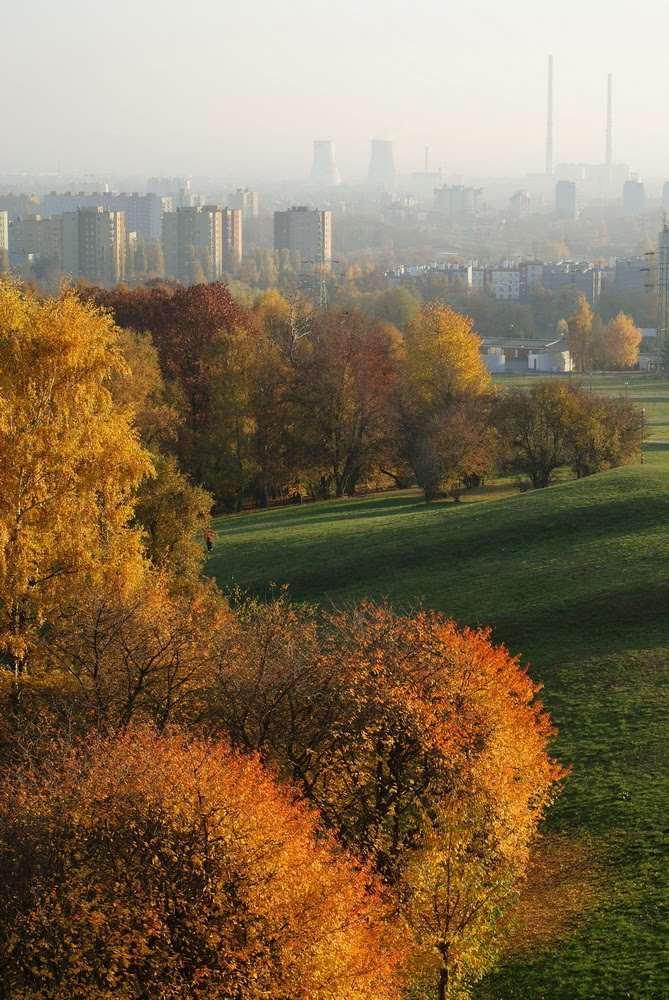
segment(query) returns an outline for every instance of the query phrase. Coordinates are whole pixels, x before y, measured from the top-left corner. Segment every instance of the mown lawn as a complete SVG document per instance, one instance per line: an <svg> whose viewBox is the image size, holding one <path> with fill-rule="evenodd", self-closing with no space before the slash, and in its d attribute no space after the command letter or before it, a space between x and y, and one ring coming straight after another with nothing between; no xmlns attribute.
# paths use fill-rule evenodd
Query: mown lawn
<svg viewBox="0 0 669 1000"><path fill-rule="evenodd" d="M341 605L365 596L407 609L420 602L448 613L463 623L491 625L494 637L531 662L531 675L545 684L544 698L560 731L555 750L574 769L548 823L550 833L589 842L597 859L597 903L556 941L503 966L475 991L478 1000L573 1000L577 998L669 998L669 563L669 447L658 443L646 446L645 463L543 491L503 497L489 503L425 504L416 492L310 505L219 519L217 548L207 567L225 589L238 585L254 594L266 597L270 584L289 584L294 599ZM662 398L657 417L667 410Z"/></svg>

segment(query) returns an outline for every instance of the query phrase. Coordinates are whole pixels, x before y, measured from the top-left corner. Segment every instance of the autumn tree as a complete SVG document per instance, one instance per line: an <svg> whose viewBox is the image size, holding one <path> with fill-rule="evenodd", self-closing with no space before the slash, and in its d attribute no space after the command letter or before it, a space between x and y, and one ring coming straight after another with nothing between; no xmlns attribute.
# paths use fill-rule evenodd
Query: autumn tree
<svg viewBox="0 0 669 1000"><path fill-rule="evenodd" d="M407 432L406 447L418 484L423 490L426 500L433 500L446 493L459 483L468 488L478 486L492 470L496 459L498 442L496 431L488 422L490 402L480 397L471 401L454 402L443 408L442 412L427 419L423 424L412 426Z"/></svg>
<svg viewBox="0 0 669 1000"><path fill-rule="evenodd" d="M429 501L447 490L469 470L478 475L484 475L490 464L483 456L490 455L492 440L481 417L486 407L478 402L491 381L479 351L481 341L472 331L472 319L455 312L442 302L432 302L409 321L406 339L406 357L402 368L401 405L404 453Z"/></svg>
<svg viewBox="0 0 669 1000"><path fill-rule="evenodd" d="M0 655L18 673L25 669L47 626L67 614L76 593L104 577L128 582L141 573L140 534L130 528L133 490L151 468L148 456L139 445L127 411L115 405L106 385L113 372L125 372L112 321L92 305L83 305L72 291L41 302L8 283L0 285L0 452L5 458L0 468Z"/></svg>
<svg viewBox="0 0 669 1000"><path fill-rule="evenodd" d="M202 488L191 483L179 469L174 456L154 456L154 474L144 478L136 493L134 501L134 523L143 530L144 551L154 566L167 571L180 586L197 581L204 558L201 534L208 526L213 503L213 496Z"/></svg>
<svg viewBox="0 0 669 1000"><path fill-rule="evenodd" d="M149 331L157 348L163 375L168 380L176 380L180 386L187 404L188 428L191 433L197 432L208 420L211 395L211 378L204 354L220 332L250 327L250 321L246 313L235 304L225 285L218 283L198 284L188 288L162 286L134 290L120 289L109 291L94 289L85 294L98 304L110 309L118 325L138 331Z"/></svg>
<svg viewBox="0 0 669 1000"><path fill-rule="evenodd" d="M415 936L419 975L448 986L448 996L481 974L490 963L503 928L503 913L521 879L533 837L562 773L548 753L551 725L535 697L537 690L517 661L502 648L491 645L488 632L460 629L437 613L397 615L387 608L367 605L344 613L322 614L280 600L267 607L251 603L239 609L240 630L221 648L207 701L208 722L246 750L258 749L296 782L346 844L366 857L399 893L403 912Z"/></svg>
<svg viewBox="0 0 669 1000"><path fill-rule="evenodd" d="M592 352L592 332L593 314L585 296L580 294L576 310L567 321L568 330L567 339L567 345L573 359L576 370L582 372L591 367L593 361Z"/></svg>
<svg viewBox="0 0 669 1000"><path fill-rule="evenodd" d="M254 356L250 381L250 404L254 427L251 446L255 468L254 491L256 505L266 507L273 492L277 493L299 478L301 470L296 459L300 447L297 439L299 418L298 405L293 391L295 371L279 343L270 335L263 333L254 339L253 346Z"/></svg>
<svg viewBox="0 0 669 1000"><path fill-rule="evenodd" d="M631 318L623 313L620 313L606 325L597 341L597 365L603 368L613 368L618 369L630 367L636 363L642 337L640 331Z"/></svg>
<svg viewBox="0 0 669 1000"><path fill-rule="evenodd" d="M643 412L628 400L589 396L576 384L569 384L563 381L541 381L526 391L519 389L509 391L500 398L496 407L495 419L505 453L506 464L509 470L527 474L534 488L549 486L556 469L564 465L571 465L578 478L629 462L639 452L643 430Z"/></svg>
<svg viewBox="0 0 669 1000"><path fill-rule="evenodd" d="M294 393L302 413L300 434L311 460L320 465L322 471L333 478L337 497L353 492L361 475L369 469L376 447L392 430L398 353L400 349L399 336L358 311L331 309L314 319L314 332L308 347L301 356L295 378Z"/></svg>
<svg viewBox="0 0 669 1000"><path fill-rule="evenodd" d="M645 431L643 410L622 397L617 398L579 394L578 405L572 412L569 425L567 445L567 460L578 478L593 474L629 463L639 456Z"/></svg>
<svg viewBox="0 0 669 1000"><path fill-rule="evenodd" d="M157 353L149 333L137 333L133 330L118 328L116 333L118 346L125 364L122 371L115 369L110 372L107 384L116 405L131 410L134 425L138 428L142 444L152 451L165 451L173 448L178 438L179 428L184 419L183 408L178 394L172 388L167 386L161 372Z"/></svg>
<svg viewBox="0 0 669 1000"><path fill-rule="evenodd" d="M454 400L473 396L483 391L491 381L480 354L480 340L473 331L473 321L440 301L433 301L418 312L409 322L406 335L405 388L405 406L420 415L438 413L444 405Z"/></svg>
<svg viewBox="0 0 669 1000"><path fill-rule="evenodd" d="M99 1000L121 990L124 997L148 1000L172 996L256 1000L328 1000L335 994L343 1000L398 999L403 940L387 919L388 912L370 875L320 834L316 815L261 769L256 759L237 756L223 746L140 728L114 738L94 738L73 749L56 748L37 768L21 768L4 782L0 794L0 974L3 995L36 998L58 994L77 1000Z"/></svg>
<svg viewBox="0 0 669 1000"><path fill-rule="evenodd" d="M507 450L507 464L510 470L528 475L533 488L542 488L549 485L557 468L568 462L570 435L575 411L578 407L577 392L575 388L561 381L542 380L526 391L521 389L510 390L500 398L496 411L496 421L501 439Z"/></svg>
<svg viewBox="0 0 669 1000"><path fill-rule="evenodd" d="M208 674L208 665L213 647L212 633L226 634L235 630L232 617L217 591L203 585L186 592L176 591L168 575L151 573L130 593L112 582L99 584L72 608L68 621L53 631L48 640L50 673L24 688L26 698L42 699L55 727L84 732L90 728L112 731L139 722L150 722L161 728L172 722L186 722L201 713L200 699Z"/></svg>

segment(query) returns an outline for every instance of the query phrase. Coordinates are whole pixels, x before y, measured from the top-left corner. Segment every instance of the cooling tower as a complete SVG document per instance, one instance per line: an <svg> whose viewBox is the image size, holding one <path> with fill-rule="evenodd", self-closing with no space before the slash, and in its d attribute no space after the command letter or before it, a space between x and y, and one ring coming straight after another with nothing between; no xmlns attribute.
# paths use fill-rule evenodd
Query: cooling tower
<svg viewBox="0 0 669 1000"><path fill-rule="evenodd" d="M371 144L371 157L368 175L369 182L375 185L393 188L395 181L395 168L393 156L392 140L374 139Z"/></svg>
<svg viewBox="0 0 669 1000"><path fill-rule="evenodd" d="M341 181L335 158L335 145L333 140L314 140L314 155L311 173L311 183L320 187L331 187L340 185Z"/></svg>

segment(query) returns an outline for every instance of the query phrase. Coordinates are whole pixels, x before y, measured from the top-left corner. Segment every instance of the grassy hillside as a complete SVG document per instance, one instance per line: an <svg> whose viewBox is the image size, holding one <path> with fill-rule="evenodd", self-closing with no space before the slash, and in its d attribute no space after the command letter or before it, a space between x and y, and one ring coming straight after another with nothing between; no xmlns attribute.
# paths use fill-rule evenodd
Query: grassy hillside
<svg viewBox="0 0 669 1000"><path fill-rule="evenodd" d="M577 998L664 998L669 996L669 583L669 448L658 444L647 446L646 464L487 503L425 505L416 493L327 503L220 519L218 545L208 567L224 587L237 584L260 596L268 593L268 582L289 583L295 599L340 603L368 596L406 608L419 601L449 613L464 623L491 625L496 639L530 660L532 677L545 682L545 700L559 728L558 755L575 769L550 819L550 830L589 844L599 860L598 903L590 915L553 945L508 964L476 991L479 1000L573 1000Z"/></svg>

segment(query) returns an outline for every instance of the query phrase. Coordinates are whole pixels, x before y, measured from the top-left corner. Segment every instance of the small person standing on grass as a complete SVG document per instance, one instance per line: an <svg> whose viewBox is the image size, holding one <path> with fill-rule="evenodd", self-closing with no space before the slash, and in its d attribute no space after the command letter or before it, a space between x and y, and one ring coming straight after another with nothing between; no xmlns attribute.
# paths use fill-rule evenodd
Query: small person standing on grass
<svg viewBox="0 0 669 1000"><path fill-rule="evenodd" d="M215 531L209 526L204 532L204 537L208 554L212 552L214 548L214 543L217 536Z"/></svg>

